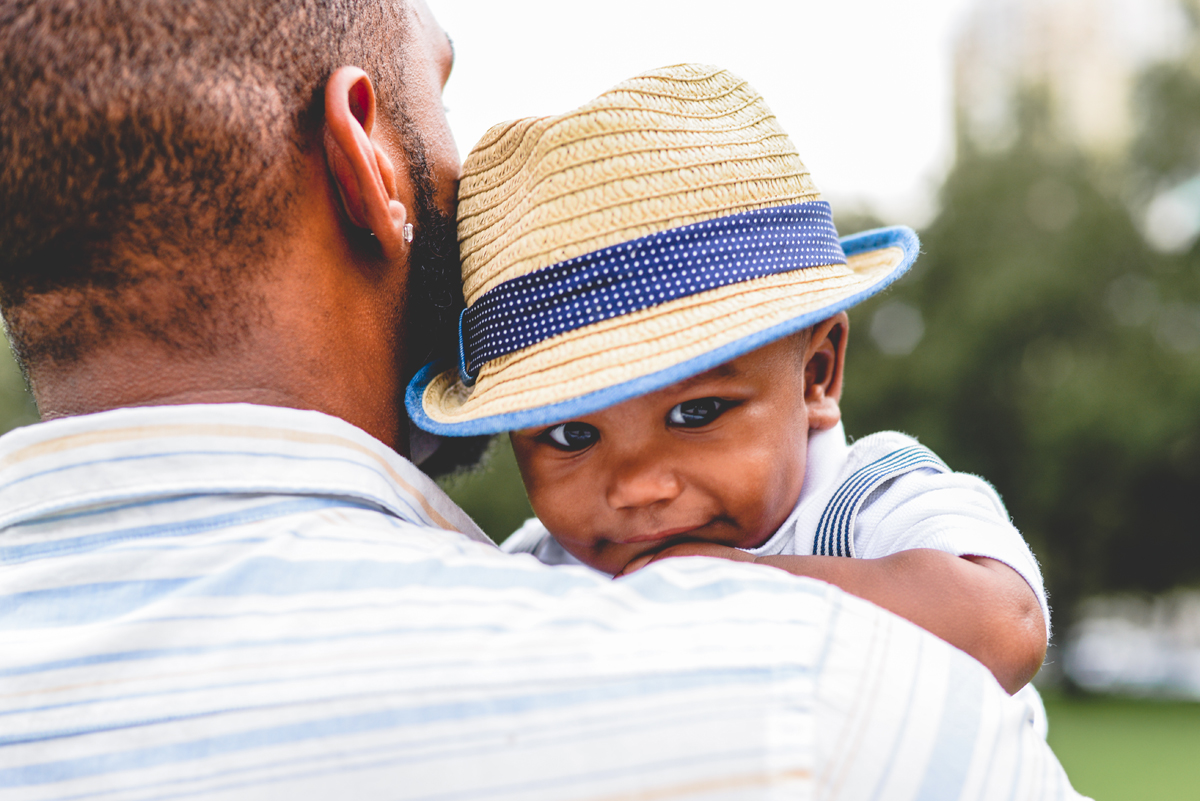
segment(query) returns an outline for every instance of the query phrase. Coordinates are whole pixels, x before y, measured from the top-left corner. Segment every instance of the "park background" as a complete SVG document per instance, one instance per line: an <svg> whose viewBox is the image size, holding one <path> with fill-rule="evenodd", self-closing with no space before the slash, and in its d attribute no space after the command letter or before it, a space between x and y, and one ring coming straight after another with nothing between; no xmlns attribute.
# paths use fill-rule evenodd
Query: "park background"
<svg viewBox="0 0 1200 801"><path fill-rule="evenodd" d="M1100 800L1200 798L1200 243L1200 0L739 0L606 0L602 4L545 0L428 0L456 47L456 65L445 95L451 125L463 154L496 121L567 111L639 71L688 60L711 63L737 71L764 94L833 207L842 234L882 224L908 224L920 232L923 253L909 277L853 311L843 413L851 437L891 428L915 435L957 470L981 474L996 486L1042 564L1054 611L1055 641L1038 681L1048 701L1051 743L1078 789ZM500 437L480 470L443 479L443 484L491 536L501 540L530 513L505 437ZM17 367L4 357L0 361L0 430L34 422L38 416Z"/></svg>

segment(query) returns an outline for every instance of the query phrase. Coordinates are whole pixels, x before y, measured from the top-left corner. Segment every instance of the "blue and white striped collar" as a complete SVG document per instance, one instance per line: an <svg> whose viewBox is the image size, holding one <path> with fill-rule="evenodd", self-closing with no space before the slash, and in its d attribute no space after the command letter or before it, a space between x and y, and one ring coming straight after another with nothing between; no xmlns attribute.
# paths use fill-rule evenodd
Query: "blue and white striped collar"
<svg viewBox="0 0 1200 801"><path fill-rule="evenodd" d="M485 534L425 474L385 445L345 421L318 412L245 404L215 404L132 408L49 421L18 429L0 437L0 529L52 515L134 501L200 495L286 495L342 498L367 503L409 522L461 532L478 541L490 543Z"/></svg>

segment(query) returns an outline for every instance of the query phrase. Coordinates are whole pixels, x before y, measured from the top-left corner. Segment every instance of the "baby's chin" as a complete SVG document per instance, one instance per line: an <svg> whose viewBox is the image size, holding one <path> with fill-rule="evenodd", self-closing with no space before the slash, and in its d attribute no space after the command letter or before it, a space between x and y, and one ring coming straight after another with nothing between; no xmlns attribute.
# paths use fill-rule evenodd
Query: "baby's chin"
<svg viewBox="0 0 1200 801"><path fill-rule="evenodd" d="M577 559L592 568L611 576L621 574L629 563L654 549L631 550L621 547L615 543L608 544L608 547L600 546L583 547L570 545L560 540L566 550Z"/></svg>
<svg viewBox="0 0 1200 801"><path fill-rule="evenodd" d="M587 566L611 576L619 575L628 564L642 556L660 549L657 545L653 547L640 547L602 538L584 537L571 538L551 529L551 534L569 554Z"/></svg>

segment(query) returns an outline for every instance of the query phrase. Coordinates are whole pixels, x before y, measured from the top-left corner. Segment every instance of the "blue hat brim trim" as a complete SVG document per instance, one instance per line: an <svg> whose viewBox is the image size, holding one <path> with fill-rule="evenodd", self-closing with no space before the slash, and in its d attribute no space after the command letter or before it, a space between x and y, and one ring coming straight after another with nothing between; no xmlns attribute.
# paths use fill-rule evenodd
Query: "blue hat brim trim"
<svg viewBox="0 0 1200 801"><path fill-rule="evenodd" d="M437 422L426 414L422 403L425 390L435 377L455 365L442 362L431 363L422 368L408 385L405 398L406 408L414 424L425 431L442 436L475 436L546 425L583 416L682 381L826 319L859 303L884 289L906 272L919 255L919 241L915 232L903 225L867 231L843 238L840 242L847 257L893 247L901 247L904 255L896 267L881 280L861 291L824 307L747 336L665 369L571 399L530 409L452 423Z"/></svg>

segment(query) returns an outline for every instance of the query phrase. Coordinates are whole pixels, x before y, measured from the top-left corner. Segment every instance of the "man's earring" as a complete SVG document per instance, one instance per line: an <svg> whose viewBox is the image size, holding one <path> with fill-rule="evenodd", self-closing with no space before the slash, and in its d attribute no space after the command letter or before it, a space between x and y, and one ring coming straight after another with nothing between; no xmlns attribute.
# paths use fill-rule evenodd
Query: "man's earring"
<svg viewBox="0 0 1200 801"><path fill-rule="evenodd" d="M402 233L403 240L407 243L411 243L414 238L414 231L412 223L407 223L403 226Z"/></svg>

